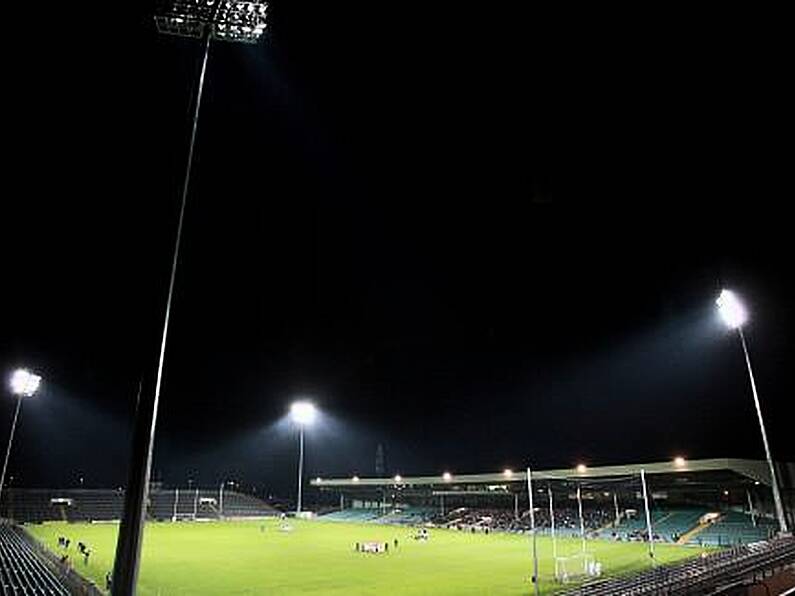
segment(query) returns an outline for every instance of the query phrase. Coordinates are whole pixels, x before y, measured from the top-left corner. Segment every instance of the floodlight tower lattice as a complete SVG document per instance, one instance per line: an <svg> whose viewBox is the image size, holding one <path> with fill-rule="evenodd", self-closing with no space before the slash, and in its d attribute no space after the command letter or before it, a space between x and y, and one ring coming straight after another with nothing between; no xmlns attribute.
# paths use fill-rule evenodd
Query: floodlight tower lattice
<svg viewBox="0 0 795 596"><path fill-rule="evenodd" d="M154 18L159 33L202 40L203 49L198 83L193 101L192 124L173 254L154 391L139 389L131 460L123 516L117 541L112 583L113 595L134 596L136 589L145 510L148 497L152 455L170 315L195 146L199 115L211 42L213 39L227 42L256 43L261 39L266 28L267 1L262 0L175 0L162 6Z"/></svg>

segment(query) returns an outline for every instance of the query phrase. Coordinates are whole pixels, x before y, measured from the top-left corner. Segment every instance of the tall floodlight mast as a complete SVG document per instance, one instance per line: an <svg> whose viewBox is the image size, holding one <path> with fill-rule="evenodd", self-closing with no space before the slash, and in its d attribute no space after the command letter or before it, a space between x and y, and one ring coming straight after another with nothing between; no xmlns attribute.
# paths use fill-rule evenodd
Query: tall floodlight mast
<svg viewBox="0 0 795 596"><path fill-rule="evenodd" d="M293 422L298 426L299 432L299 452L297 486L296 513L301 515L302 509L302 485L304 458L304 430L306 426L311 426L315 419L317 414L317 410L311 402L305 401L298 401L292 404L290 412ZM396 476L396 481L399 482L400 478Z"/></svg>
<svg viewBox="0 0 795 596"><path fill-rule="evenodd" d="M726 326L737 331L740 341L746 365L759 427L769 471L775 509L780 533L787 534L789 531L778 483L776 471L768 440L755 380L743 328L748 318L746 309L736 294L730 290L724 288L715 302L719 313Z"/></svg>
<svg viewBox="0 0 795 596"><path fill-rule="evenodd" d="M228 42L256 43L261 39L266 28L267 1L259 0L240 1L234 0L175 0L162 7L154 18L159 33L203 40L200 72L193 104L192 124L173 254L154 391L139 389L131 459L125 496L124 511L118 535L112 582L113 595L134 596L136 588L145 511L148 495L154 436L160 395L168 329L194 152L198 121L211 42L213 39Z"/></svg>
<svg viewBox="0 0 795 596"><path fill-rule="evenodd" d="M32 398L38 390L41 382L41 376L33 373L26 369L18 369L10 376L9 385L12 393L17 399L14 415L1 474L0 475L0 499L2 496L8 464L12 448L18 419L23 399Z"/></svg>

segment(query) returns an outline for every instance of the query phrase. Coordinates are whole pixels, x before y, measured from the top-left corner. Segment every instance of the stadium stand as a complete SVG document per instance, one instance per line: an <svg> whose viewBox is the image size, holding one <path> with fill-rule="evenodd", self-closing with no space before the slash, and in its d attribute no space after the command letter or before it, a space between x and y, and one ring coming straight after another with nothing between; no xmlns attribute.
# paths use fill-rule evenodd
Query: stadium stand
<svg viewBox="0 0 795 596"><path fill-rule="evenodd" d="M329 513L320 517L319 520L330 521L336 521L356 523L372 522L376 521L384 515L382 511L378 509L351 508L353 509L346 509Z"/></svg>
<svg viewBox="0 0 795 596"><path fill-rule="evenodd" d="M45 521L58 520L71 522L120 519L123 503L123 493L116 490L85 490L13 489L5 491L3 509L7 517L18 521L35 523Z"/></svg>
<svg viewBox="0 0 795 596"><path fill-rule="evenodd" d="M775 521L761 516L753 520L749 514L735 511L721 512L711 512L715 517L714 521L702 524L701 520L711 513L707 508L690 508L684 507L652 511L652 528L655 541L666 542L674 542L703 545L726 546L751 543L770 538L775 534L776 526ZM631 518L624 518L618 526L608 528L602 533L620 537L625 540L647 540L646 518L640 514Z"/></svg>
<svg viewBox="0 0 795 596"><path fill-rule="evenodd" d="M278 514L276 510L263 501L253 496L231 491L224 492L223 510L222 513L225 518L234 517L241 518L270 516Z"/></svg>
<svg viewBox="0 0 795 596"><path fill-rule="evenodd" d="M412 525L424 524L430 520L434 510L429 507L404 507L391 510L385 515L378 519L379 523L387 524Z"/></svg>
<svg viewBox="0 0 795 596"><path fill-rule="evenodd" d="M68 521L73 522L88 522L98 520L108 520L119 519L123 510L124 494L119 491L80 491L82 492L73 499L73 503L68 512Z"/></svg>
<svg viewBox="0 0 795 596"><path fill-rule="evenodd" d="M644 573L622 578L585 583L566 593L570 595L609 596L655 594L685 594L706 593L718 586L733 585L754 577L758 574L763 575L768 569L779 569L795 562L795 539L788 537L725 549L710 555L705 555L682 564L670 566L661 566Z"/></svg>
<svg viewBox="0 0 795 596"><path fill-rule="evenodd" d="M78 489L60 490L38 489L12 489L4 492L1 510L7 518L24 523L38 523L46 521L86 522L97 521L110 521L120 519L123 511L124 495L122 491L101 489ZM159 520L171 520L174 516L176 502L178 519L200 518L205 519L217 519L220 515L218 490L199 490L197 495L195 490L158 490L150 492L149 507L149 518ZM232 491L224 491L223 516L227 518L260 517L274 515L278 512L263 501L252 496Z"/></svg>
<svg viewBox="0 0 795 596"><path fill-rule="evenodd" d="M523 511L517 520L513 509L460 507L441 515L435 508L424 506L402 506L384 510L373 508L353 508L334 511L320 516L321 520L367 523L415 525L429 523L442 527L465 529L491 530L509 532L523 532L530 529L530 520L527 512ZM562 509L556 512L556 530L561 535L575 535L579 533L579 515L577 509ZM608 511L592 508L584 511L584 524L587 531L592 532L604 526L612 514ZM543 534L550 526L548 512L540 510L536 514L536 525Z"/></svg>
<svg viewBox="0 0 795 596"><path fill-rule="evenodd" d="M152 491L149 495L149 516L153 519L161 521L171 520L174 513L174 503L176 496L175 491Z"/></svg>
<svg viewBox="0 0 795 596"><path fill-rule="evenodd" d="M675 542L683 535L688 532L696 526L701 518L709 512L703 508L682 508L669 510L658 516L653 526L654 533L657 535L659 540Z"/></svg>
<svg viewBox="0 0 795 596"><path fill-rule="evenodd" d="M754 520L748 514L734 511L730 511L721 515L717 520L701 531L695 534L690 539L688 543L721 546L728 546L756 542L770 538L775 534L777 527L775 521L760 516Z"/></svg>
<svg viewBox="0 0 795 596"><path fill-rule="evenodd" d="M21 534L18 529L7 523L0 523L0 588L3 596L22 594L36 596L68 596L69 592L59 580L38 557L33 549Z"/></svg>
<svg viewBox="0 0 795 596"><path fill-rule="evenodd" d="M509 531L521 529L524 524L522 519L517 520L513 510L492 508L476 508L460 507L444 515L436 515L431 519L435 525L451 528L464 529L483 529Z"/></svg>
<svg viewBox="0 0 795 596"><path fill-rule="evenodd" d="M676 542L698 525L701 518L709 512L705 508L689 508L685 507L666 510L658 510L651 512L653 536L655 541L668 542ZM648 540L648 534L645 516L642 512L632 517L624 517L617 526L606 528L604 533L612 536L616 536L624 540Z"/></svg>
<svg viewBox="0 0 795 596"><path fill-rule="evenodd" d="M777 529L774 520L758 516L754 523L748 514L731 511L722 514L714 513L716 521L699 528L700 522L709 512L707 508L683 507L652 511L653 538L659 542L722 546L752 543L772 537ZM458 529L470 529L522 533L530 530L530 517L524 510L517 519L513 510L504 508L475 508L461 507L442 514L430 507L404 506L392 509L355 508L334 511L320 516L321 520L366 523L416 525L430 522L437 526ZM588 507L583 510L584 528L590 538L631 541L648 541L645 516L640 512L630 517L623 517L618 526L614 524L614 511L596 507ZM575 508L566 507L555 510L556 533L560 536L580 536L579 511ZM551 526L549 512L539 507L534 518L539 534L549 534Z"/></svg>
<svg viewBox="0 0 795 596"><path fill-rule="evenodd" d="M555 509L555 521L556 531L561 535L579 535L580 531L579 510L573 507L560 507ZM583 524L586 531L592 535L599 530L610 524L614 521L614 514L611 510L593 506L583 508ZM551 528L551 521L547 508L540 508L536 515L536 523L543 531ZM526 515L527 525L525 529L529 530L529 517Z"/></svg>
<svg viewBox="0 0 795 596"><path fill-rule="evenodd" d="M530 530L531 526L529 515L527 511L523 511L518 519L512 509L484 508L472 508L462 507L453 510L444 515L433 515L431 521L439 526L455 528L475 528L509 532L524 532ZM555 511L555 522L557 535L578 535L580 531L579 514L578 509L566 508L561 508ZM605 526L612 519L609 511L596 508L589 508L583 510L583 518L585 530L591 534ZM536 512L535 520L538 531L542 534L549 533L551 526L551 521L547 509L539 508Z"/></svg>
<svg viewBox="0 0 795 596"><path fill-rule="evenodd" d="M648 536L645 515L643 512L639 512L631 517L622 517L620 524L609 531L615 534L625 540L646 540ZM652 526L656 533L657 524L664 519L667 514L662 511L651 511L651 518Z"/></svg>

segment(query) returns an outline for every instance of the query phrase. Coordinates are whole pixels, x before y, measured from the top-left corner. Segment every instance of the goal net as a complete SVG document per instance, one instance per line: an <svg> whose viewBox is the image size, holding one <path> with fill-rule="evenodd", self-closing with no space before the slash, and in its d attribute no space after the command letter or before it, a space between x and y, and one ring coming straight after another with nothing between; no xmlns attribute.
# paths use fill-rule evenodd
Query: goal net
<svg viewBox="0 0 795 596"><path fill-rule="evenodd" d="M557 581L563 583L580 580L591 577L599 577L602 572L602 568L601 564L595 560L592 554L588 553L579 553L574 555L563 557L556 557L555 562L555 576Z"/></svg>

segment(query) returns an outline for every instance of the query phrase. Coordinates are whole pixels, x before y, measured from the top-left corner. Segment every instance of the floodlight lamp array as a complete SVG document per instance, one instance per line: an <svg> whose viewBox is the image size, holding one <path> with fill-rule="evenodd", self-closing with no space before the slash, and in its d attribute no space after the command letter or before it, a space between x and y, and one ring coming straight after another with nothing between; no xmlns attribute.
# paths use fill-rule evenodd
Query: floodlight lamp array
<svg viewBox="0 0 795 596"><path fill-rule="evenodd" d="M185 37L202 38L210 27L209 34L215 39L234 42L255 43L261 38L267 26L266 22L268 3L263 0L174 0L162 8L155 17L156 25L160 33Z"/></svg>
<svg viewBox="0 0 795 596"><path fill-rule="evenodd" d="M27 397L31 397L38 391L41 381L41 376L35 374L25 369L17 369L12 375L10 379L10 385L12 393L19 396Z"/></svg>
<svg viewBox="0 0 795 596"><path fill-rule="evenodd" d="M716 301L719 312L725 323L731 328L736 329L742 327L747 319L747 313L742 303L736 295L731 290L723 289Z"/></svg>

